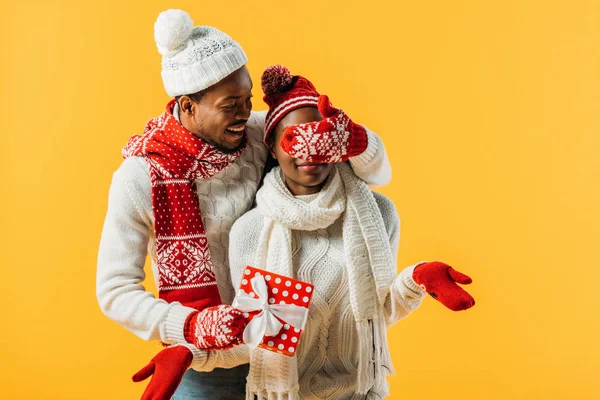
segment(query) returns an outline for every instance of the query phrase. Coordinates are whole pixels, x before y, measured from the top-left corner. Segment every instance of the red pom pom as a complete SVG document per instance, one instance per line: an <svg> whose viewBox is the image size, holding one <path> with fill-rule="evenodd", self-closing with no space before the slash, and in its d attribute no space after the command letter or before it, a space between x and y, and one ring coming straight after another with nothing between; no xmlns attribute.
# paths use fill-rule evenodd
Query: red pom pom
<svg viewBox="0 0 600 400"><path fill-rule="evenodd" d="M265 68L261 78L261 84L264 95L271 95L278 93L285 92L288 88L292 81L293 77L291 73L287 67L280 65L276 65Z"/></svg>

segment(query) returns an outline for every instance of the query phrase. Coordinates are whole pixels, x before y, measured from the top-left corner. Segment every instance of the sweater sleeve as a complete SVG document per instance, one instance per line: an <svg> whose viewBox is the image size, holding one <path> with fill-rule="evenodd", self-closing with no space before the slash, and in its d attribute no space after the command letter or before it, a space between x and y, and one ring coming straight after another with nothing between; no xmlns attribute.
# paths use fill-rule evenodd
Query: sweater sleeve
<svg viewBox="0 0 600 400"><path fill-rule="evenodd" d="M391 325L407 316L420 305L423 299L426 294L425 290L412 279L412 274L415 268L418 264L406 268L401 272L391 284L389 293L384 305L384 312L388 325ZM397 259L400 235L400 220L394 204L391 200L379 194L375 193L375 197L382 214L390 242L393 259Z"/></svg>
<svg viewBox="0 0 600 400"><path fill-rule="evenodd" d="M391 180L391 167L389 161L383 142L376 134L365 127L367 133L368 141L367 148L360 154L349 159L349 163L356 175L368 184L378 186L388 184Z"/></svg>
<svg viewBox="0 0 600 400"><path fill-rule="evenodd" d="M186 347L192 352L193 356L192 362L190 368L200 372L209 372L216 368L223 368L227 369L249 363L249 351L247 346L243 344L238 345L226 350L219 350L211 351L201 350L188 343L185 344L178 344Z"/></svg>
<svg viewBox="0 0 600 400"><path fill-rule="evenodd" d="M104 314L139 337L146 340L160 340L166 343L186 343L183 332L184 323L188 315L195 310L184 306L177 302L169 303L155 297L153 293L146 291L142 283L145 279L144 267L149 237L152 230L150 196L150 185L148 173L144 171L139 161L132 157L124 161L113 177L109 194L108 207L100 243L97 265L96 293L99 304ZM140 193L145 189L149 193Z"/></svg>

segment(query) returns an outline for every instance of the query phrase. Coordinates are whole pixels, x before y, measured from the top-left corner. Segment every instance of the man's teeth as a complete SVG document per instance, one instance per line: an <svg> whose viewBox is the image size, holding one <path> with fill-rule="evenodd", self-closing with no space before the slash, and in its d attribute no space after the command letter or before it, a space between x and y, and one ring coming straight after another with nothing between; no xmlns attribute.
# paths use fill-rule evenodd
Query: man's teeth
<svg viewBox="0 0 600 400"><path fill-rule="evenodd" d="M234 132L238 133L243 131L245 128L245 126L243 126L239 128L227 128L228 131Z"/></svg>

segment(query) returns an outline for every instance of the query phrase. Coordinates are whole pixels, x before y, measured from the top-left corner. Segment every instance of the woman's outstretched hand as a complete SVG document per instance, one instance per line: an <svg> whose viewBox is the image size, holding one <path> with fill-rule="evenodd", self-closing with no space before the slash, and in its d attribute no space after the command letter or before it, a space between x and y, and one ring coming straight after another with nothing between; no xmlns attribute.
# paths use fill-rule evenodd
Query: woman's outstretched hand
<svg viewBox="0 0 600 400"><path fill-rule="evenodd" d="M418 284L424 286L426 291L434 298L453 311L459 311L471 308L475 303L474 298L457 284L471 284L472 279L468 276L454 269L450 266L441 262L428 262L423 264L418 265L413 272L413 280Z"/></svg>

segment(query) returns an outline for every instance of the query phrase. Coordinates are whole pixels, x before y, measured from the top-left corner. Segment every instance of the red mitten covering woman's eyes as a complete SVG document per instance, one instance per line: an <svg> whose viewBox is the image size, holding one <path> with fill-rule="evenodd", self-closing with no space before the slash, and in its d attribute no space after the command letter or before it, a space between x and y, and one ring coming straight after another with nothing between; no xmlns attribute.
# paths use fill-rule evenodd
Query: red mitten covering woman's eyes
<svg viewBox="0 0 600 400"><path fill-rule="evenodd" d="M318 109L324 119L319 121L295 125L286 128L280 143L282 149L291 156L305 161L319 163L330 163L343 162L365 151L368 145L368 136L364 127L353 122L343 111L332 106L327 95L321 95L318 100Z"/></svg>
<svg viewBox="0 0 600 400"><path fill-rule="evenodd" d="M426 291L434 298L453 311L465 310L472 307L475 303L474 298L457 284L470 284L472 281L470 277L457 271L451 267L441 262L429 262L418 265L413 272L413 279L416 283L424 286Z"/></svg>

